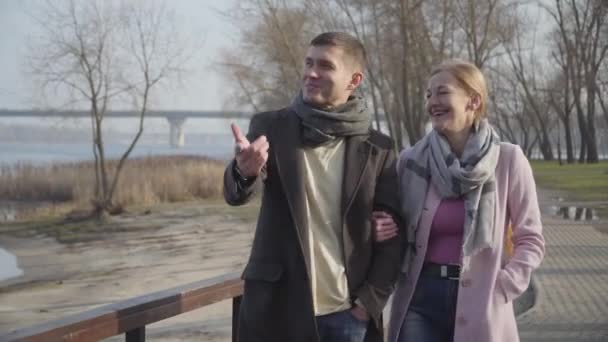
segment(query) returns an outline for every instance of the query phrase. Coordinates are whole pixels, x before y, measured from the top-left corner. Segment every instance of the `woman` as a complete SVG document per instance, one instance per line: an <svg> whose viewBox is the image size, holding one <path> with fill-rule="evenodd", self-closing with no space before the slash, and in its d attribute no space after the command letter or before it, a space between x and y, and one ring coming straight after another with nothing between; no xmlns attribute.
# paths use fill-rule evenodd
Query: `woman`
<svg viewBox="0 0 608 342"><path fill-rule="evenodd" d="M519 340L512 303L529 285L531 272L539 266L544 254L544 242L534 180L530 166L521 149L516 145L501 142L486 118L487 91L484 77L479 69L472 64L460 61L449 61L435 68L428 83L426 108L434 129L414 146L402 151L398 164L402 213L408 224L406 233L408 246L392 305L388 336L389 342L464 341L500 341L511 342ZM374 212L376 239L382 241L395 236L396 230L394 223L380 212ZM512 227L513 254L509 255L502 248L509 223Z"/></svg>

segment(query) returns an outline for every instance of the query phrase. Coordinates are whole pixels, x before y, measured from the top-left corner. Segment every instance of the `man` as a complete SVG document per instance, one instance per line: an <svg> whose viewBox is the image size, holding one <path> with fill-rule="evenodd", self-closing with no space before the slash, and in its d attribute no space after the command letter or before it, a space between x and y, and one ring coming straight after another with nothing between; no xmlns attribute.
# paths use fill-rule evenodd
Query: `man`
<svg viewBox="0 0 608 342"><path fill-rule="evenodd" d="M398 188L391 139L370 128L371 117L362 99L352 95L363 80L365 52L361 42L346 33L331 32L321 34L312 40L305 59L301 91L290 107L275 111L256 114L251 120L248 135L244 136L233 123L232 128L236 143L235 160L227 166L224 177L224 196L229 205L245 204L256 191L263 188L262 202L250 258L243 274L244 294L239 315L238 341L336 342L347 341L382 341L382 310L394 286L400 264L400 243L398 237L382 242L373 242L371 227L372 210L381 210L393 215L373 218L383 225L394 225L393 219L398 223Z"/></svg>

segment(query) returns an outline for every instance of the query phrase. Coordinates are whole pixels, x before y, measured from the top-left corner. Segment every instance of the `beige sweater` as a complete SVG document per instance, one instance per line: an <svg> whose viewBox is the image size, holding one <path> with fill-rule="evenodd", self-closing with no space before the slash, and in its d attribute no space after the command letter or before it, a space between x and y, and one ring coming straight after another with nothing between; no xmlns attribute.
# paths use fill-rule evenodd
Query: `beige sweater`
<svg viewBox="0 0 608 342"><path fill-rule="evenodd" d="M306 208L309 221L309 244L311 260L311 282L314 308L316 316L329 314L350 308L349 290L345 271L342 234L341 199L345 149L344 139L339 139L331 143L314 148L305 149L304 156L306 195Z"/></svg>

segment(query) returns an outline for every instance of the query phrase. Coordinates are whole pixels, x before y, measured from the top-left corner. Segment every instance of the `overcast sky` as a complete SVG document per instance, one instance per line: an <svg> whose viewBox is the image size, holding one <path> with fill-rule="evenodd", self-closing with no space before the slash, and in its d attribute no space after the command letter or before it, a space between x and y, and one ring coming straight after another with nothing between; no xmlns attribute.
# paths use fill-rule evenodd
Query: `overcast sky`
<svg viewBox="0 0 608 342"><path fill-rule="evenodd" d="M232 23L224 19L216 12L231 8L236 0L180 0L178 1L165 1L165 6L174 10L182 28L189 33L204 37L202 47L187 66L188 76L183 80L184 86L177 90L171 90L156 99L155 107L160 108L203 110L213 110L222 109L226 101L225 89L227 84L217 72L213 70L213 63L219 60L218 54L221 48L228 48L236 43L238 36ZM31 108L35 106L35 92L36 86L26 75L27 66L22 62L27 53L27 39L35 34L35 24L29 15L38 12L43 1L33 0L20 1L16 0L0 0L0 108Z"/></svg>
<svg viewBox="0 0 608 342"><path fill-rule="evenodd" d="M238 109L229 101L230 85L215 69L214 64L220 60L220 51L237 45L239 36L232 22L224 18L217 12L226 11L233 7L239 0L165 0L165 6L174 10L182 29L188 33L204 37L202 47L186 67L189 71L181 87L165 88L154 96L152 107L156 109L217 110L233 110ZM27 39L35 34L36 25L29 15L39 12L43 0L0 0L0 108L30 109L39 105L40 97L36 95L37 86L27 76L24 58L27 54ZM213 130L227 130L225 120L193 120L186 125L186 131ZM166 130L167 122L163 119L147 119L146 126L161 131ZM16 123L22 122L44 124L53 119L41 120L5 118L0 123ZM109 125L130 131L136 124L135 120L126 125L115 120L108 120ZM538 5L533 5L525 14L538 18L536 22L543 26L549 26L538 16ZM537 39L543 41L544 35L540 34ZM59 124L65 124L66 120L62 118ZM144 0L148 1L164 1L162 0ZM83 121L86 127L86 120L73 120Z"/></svg>

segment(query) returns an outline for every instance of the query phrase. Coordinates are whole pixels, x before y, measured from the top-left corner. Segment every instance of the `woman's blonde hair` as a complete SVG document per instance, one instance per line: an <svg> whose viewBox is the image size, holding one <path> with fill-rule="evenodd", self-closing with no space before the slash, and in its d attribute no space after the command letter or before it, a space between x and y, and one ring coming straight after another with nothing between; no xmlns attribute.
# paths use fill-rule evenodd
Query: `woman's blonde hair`
<svg viewBox="0 0 608 342"><path fill-rule="evenodd" d="M433 69L430 76L432 76L443 71L449 72L453 76L455 77L463 89L471 95L478 95L480 98L480 105L475 114L475 120L484 119L487 115L486 110L488 93L485 78L483 74L479 68L473 64L462 60L453 59L445 61Z"/></svg>

